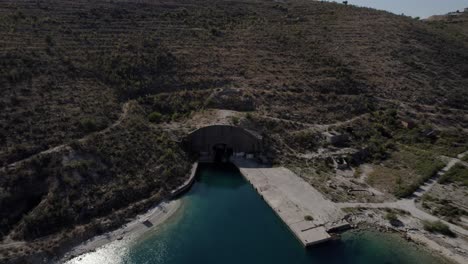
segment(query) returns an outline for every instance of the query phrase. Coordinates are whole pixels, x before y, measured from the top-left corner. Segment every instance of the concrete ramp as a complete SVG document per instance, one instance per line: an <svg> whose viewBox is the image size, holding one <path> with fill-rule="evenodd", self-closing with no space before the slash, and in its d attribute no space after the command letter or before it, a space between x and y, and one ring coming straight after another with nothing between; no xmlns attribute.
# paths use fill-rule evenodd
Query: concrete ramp
<svg viewBox="0 0 468 264"><path fill-rule="evenodd" d="M242 174L253 186L257 191L300 241L305 246L313 245L327 241L331 239L330 234L326 231L332 229L338 225L346 225L347 223L343 220L344 214L339 207L327 199L319 192L308 183L288 169L283 167L270 168L262 167L252 161L241 159L231 160L239 169Z"/></svg>

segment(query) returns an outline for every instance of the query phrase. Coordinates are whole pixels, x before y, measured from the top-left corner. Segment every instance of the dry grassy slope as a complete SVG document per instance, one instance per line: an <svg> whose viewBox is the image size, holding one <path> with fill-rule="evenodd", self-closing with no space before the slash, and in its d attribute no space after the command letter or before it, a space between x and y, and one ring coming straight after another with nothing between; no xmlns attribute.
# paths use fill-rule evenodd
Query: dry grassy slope
<svg viewBox="0 0 468 264"><path fill-rule="evenodd" d="M0 203L3 207L0 233L16 239L32 239L51 234L47 240L34 240L31 247L21 253L26 255L61 244L76 224L83 224L84 233L75 230L78 237L91 230L107 229L145 208L178 183L188 169L186 156L159 128L148 124L146 117L150 111L160 111L166 120L211 105L239 110L252 102L259 114L308 123L330 123L365 113L380 107L382 98L419 104L437 105L435 112L445 108L467 108L468 49L465 43L432 25L384 12L335 4L310 1L295 1L284 3L261 1L113 1L58 0L54 1L5 0L0 2L0 145L0 164L9 164L45 149L77 139L108 126L119 117L122 103L133 97L143 108L133 103L137 110L122 123L102 135L98 134L81 144L72 144L71 150L38 157L10 170L0 171ZM148 203L135 209L128 209L134 202L149 199ZM131 188L140 195L128 195L127 188ZM95 224L103 217L105 225ZM77 194L76 185L84 191ZM18 207L4 206L18 203ZM228 88L238 89L232 93Z"/></svg>
<svg viewBox="0 0 468 264"><path fill-rule="evenodd" d="M0 162L10 163L59 143L84 135L80 122L87 118L95 119L98 128L105 126L117 118L120 107L115 90L119 83L130 89L139 85L138 81L150 79L152 91L172 91L180 89L207 89L229 87L237 87L254 97L258 109L280 117L313 122L328 122L367 112L373 105L372 97L377 97L460 108L466 108L468 67L468 50L464 44L421 22L383 12L335 4L306 1L295 1L284 3L257 1L219 1L215 3L202 1L185 1L169 2L147 1L113 3L80 1L1 1L0 6L2 71L4 87L1 92L2 125L0 133L1 145ZM159 64L146 60L159 55L151 52L155 47L162 47L176 58L176 65L170 77L156 83L152 79L157 73L149 72ZM123 83L110 72L123 60L109 60L121 53L128 53L123 71L132 76L131 81Z"/></svg>
<svg viewBox="0 0 468 264"><path fill-rule="evenodd" d="M457 39L466 43L468 43L468 12L464 12L459 15L455 16L444 15L440 16L435 16L428 18L425 22L430 25L441 30L442 30L453 38Z"/></svg>
<svg viewBox="0 0 468 264"><path fill-rule="evenodd" d="M369 19L354 21L360 14L349 12L338 20L342 23L337 23L339 28L335 30L336 47L345 51L341 54L346 56L342 59L350 63L356 63L358 68L366 78L373 94L387 98L396 98L403 101L417 102L428 104L438 103L464 107L464 105L455 103L453 91L466 86L468 70L466 62L467 56L466 47L459 43L449 41L421 23L402 18L395 19L394 15L380 15L376 14L364 16ZM357 28L365 34L358 35ZM343 34L342 38L338 37Z"/></svg>
<svg viewBox="0 0 468 264"><path fill-rule="evenodd" d="M91 236L122 225L132 217L168 197L169 192L181 184L190 168L189 159L176 143L169 139L169 135L157 128L148 124L141 114L142 109L134 103L129 106L128 114L121 123L102 133L92 135L84 141L74 143L69 147L57 152L45 154L27 161L16 167L0 170L0 233L3 242L0 247L0 262L14 260L22 256L30 256L45 251L54 252L66 242L73 241L78 242ZM19 248L14 242L28 241ZM19 263L25 263L25 259L18 259Z"/></svg>

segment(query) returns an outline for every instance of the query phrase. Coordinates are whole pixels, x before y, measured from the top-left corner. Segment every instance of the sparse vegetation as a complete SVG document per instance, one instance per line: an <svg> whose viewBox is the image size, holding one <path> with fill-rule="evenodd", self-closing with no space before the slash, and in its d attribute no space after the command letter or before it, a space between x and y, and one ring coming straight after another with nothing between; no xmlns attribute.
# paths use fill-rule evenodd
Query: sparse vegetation
<svg viewBox="0 0 468 264"><path fill-rule="evenodd" d="M423 225L424 229L430 232L443 234L444 235L451 237L455 237L457 235L451 230L450 230L449 226L440 221L431 222L429 221L423 221Z"/></svg>
<svg viewBox="0 0 468 264"><path fill-rule="evenodd" d="M459 131L454 129L440 132L434 137L430 137L424 136L424 133L433 129L429 127L421 127L410 130L406 133L402 133L398 136L402 143L406 144L412 147L431 153L435 155L443 155L451 157L454 157L460 153L468 150L468 139L464 134Z"/></svg>
<svg viewBox="0 0 468 264"><path fill-rule="evenodd" d="M97 61L91 65L93 71L100 74L100 78L116 88L119 96L124 99L137 97L143 95L163 91L165 86L169 86L177 64L176 59L170 52L164 51L164 48L160 47L155 40L148 40L144 39L139 42L128 45L120 45L111 52L106 51L101 54L92 58Z"/></svg>
<svg viewBox="0 0 468 264"><path fill-rule="evenodd" d="M419 188L419 186L432 177L445 165L442 161L427 153L415 150L406 150L392 154L391 158L385 161L384 166L376 166L374 171L370 175L368 180L370 184L377 186L394 194L398 197L405 197L411 194Z"/></svg>
<svg viewBox="0 0 468 264"><path fill-rule="evenodd" d="M462 217L468 216L468 212L464 208L464 202L466 198L466 191L464 187L456 187L452 186L451 191L446 190L447 186L441 185L437 185L422 197L421 206L430 213L439 217L451 223L459 224L459 225L463 226Z"/></svg>
<svg viewBox="0 0 468 264"><path fill-rule="evenodd" d="M392 212L388 212L387 214L386 212L385 219L388 220L389 222L393 222L398 221L398 218L396 214Z"/></svg>
<svg viewBox="0 0 468 264"><path fill-rule="evenodd" d="M180 92L166 93L161 93L154 95L148 95L138 98L138 102L145 110L149 112L148 119L152 115L158 115L157 121L150 121L156 123L174 121L178 120L178 119L190 116L193 112L204 108L203 98L209 95L207 91L182 91Z"/></svg>
<svg viewBox="0 0 468 264"><path fill-rule="evenodd" d="M439 178L439 183L443 184L452 183L458 183L463 185L468 188L468 168L462 165L458 164L457 164Z"/></svg>
<svg viewBox="0 0 468 264"><path fill-rule="evenodd" d="M462 159L462 161L468 162L468 155L465 155Z"/></svg>
<svg viewBox="0 0 468 264"><path fill-rule="evenodd" d="M350 207L348 208L342 208L342 211L346 212L344 213L352 214L357 212L361 209L359 208Z"/></svg>
<svg viewBox="0 0 468 264"><path fill-rule="evenodd" d="M240 124L239 123L239 117L235 116L234 115L231 119L233 124L236 125Z"/></svg>
<svg viewBox="0 0 468 264"><path fill-rule="evenodd" d="M437 207L434 211L435 214L438 215L445 217L445 218L450 220L455 221L459 220L459 217L464 215L468 215L468 213L464 210L454 206L449 203L445 201L440 201L441 205Z"/></svg>
<svg viewBox="0 0 468 264"><path fill-rule="evenodd" d="M93 132L99 129L99 126L96 120L92 118L86 118L81 120L80 121L80 126L85 132L90 133L88 132Z"/></svg>
<svg viewBox="0 0 468 264"><path fill-rule="evenodd" d="M74 142L71 153L58 152L40 156L27 162L22 166L6 173L1 171L2 194L0 200L2 207L0 227L0 234L10 233L17 239L30 240L47 235L62 240L68 239L63 234L74 230L74 226L79 224L83 229L93 233L96 228L104 231L122 224L126 217L131 216L165 197L169 190L179 185L188 171L190 165L189 158L164 132L149 126L141 115L141 109L134 108L132 113L118 126L114 127L107 133L94 135L84 142ZM115 214L121 214L109 226L93 225L93 219L109 216ZM16 209L15 203L9 202L18 199L23 199L28 206ZM27 178L28 184L18 184ZM24 193L32 193L27 196L17 196ZM18 211L18 214L8 214L13 211ZM34 192L28 191L34 186ZM149 161L153 166L146 166ZM46 195L50 190L53 195Z"/></svg>
<svg viewBox="0 0 468 264"><path fill-rule="evenodd" d="M154 203L166 197L169 190L181 183L191 160L174 139L180 131L168 132L167 127L180 123L206 108L218 108L237 111L248 111L244 118L231 120L236 124L256 131L262 135L268 151L278 163L301 169L307 164L311 183L322 189L333 173L331 160L322 158L303 159L298 156L326 147L314 125L334 123L363 115L361 119L336 127L351 137L349 148L366 150L365 161L382 164L368 180L376 186L402 197L408 195L441 166L438 155L455 155L467 149L466 117L458 111L468 109L467 78L468 50L462 32L442 23L433 24L357 7L301 0L288 3L261 1L257 3L196 1L169 4L159 1L149 3L71 0L39 2L6 0L0 2L0 33L3 37L0 50L0 80L2 84L0 103L0 164L5 170L0 171L0 238L28 239L34 245L23 254L33 255L48 247L50 253L69 238L110 230ZM401 117L428 121L408 129L401 126ZM122 117L122 106L130 101L131 111L118 126L110 126ZM464 183L463 175L457 172L447 175L446 182ZM436 136L426 136L432 122L443 128ZM63 144L70 146L56 152L37 154ZM455 215L454 210L448 207L441 214ZM20 253L7 251L4 255L17 257ZM47 236L42 244L34 239Z"/></svg>
<svg viewBox="0 0 468 264"><path fill-rule="evenodd" d="M148 120L153 123L157 123L161 122L162 119L162 115L158 112L153 112L148 116Z"/></svg>
<svg viewBox="0 0 468 264"><path fill-rule="evenodd" d="M289 146L291 146L303 152L309 151L313 151L320 147L322 143L321 142L320 134L309 131L298 131L300 132L293 133L286 137L285 138L285 139Z"/></svg>

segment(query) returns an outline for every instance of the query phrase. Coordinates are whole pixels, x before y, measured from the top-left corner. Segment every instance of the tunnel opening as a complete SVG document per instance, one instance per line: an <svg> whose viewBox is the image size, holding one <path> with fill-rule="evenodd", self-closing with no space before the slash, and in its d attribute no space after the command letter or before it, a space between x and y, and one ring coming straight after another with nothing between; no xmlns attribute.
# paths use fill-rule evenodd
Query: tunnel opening
<svg viewBox="0 0 468 264"><path fill-rule="evenodd" d="M219 143L213 146L214 161L215 163L219 163L224 161L227 159L229 159L229 156L227 156L227 145L223 143Z"/></svg>
<svg viewBox="0 0 468 264"><path fill-rule="evenodd" d="M233 156L238 157L243 157L258 158L262 156L263 152L263 145L262 136L252 131L240 127L225 125L213 125L200 128L188 134L184 141L190 153L197 155L200 161L213 162L219 163L228 162Z"/></svg>
<svg viewBox="0 0 468 264"><path fill-rule="evenodd" d="M214 159L213 159L215 163L223 163L228 162L234 153L233 149L232 148L227 146L227 144L222 143L218 143L213 146L213 155Z"/></svg>

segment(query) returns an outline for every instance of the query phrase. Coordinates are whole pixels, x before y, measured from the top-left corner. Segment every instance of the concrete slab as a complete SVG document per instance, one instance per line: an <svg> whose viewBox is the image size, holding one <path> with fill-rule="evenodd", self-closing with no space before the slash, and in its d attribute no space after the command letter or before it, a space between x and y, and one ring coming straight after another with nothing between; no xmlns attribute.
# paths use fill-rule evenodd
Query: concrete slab
<svg viewBox="0 0 468 264"><path fill-rule="evenodd" d="M305 246L321 243L331 239L331 236L327 233L327 229L343 221L344 214L339 207L330 201L324 198L322 194L301 178L288 169L283 167L271 168L263 167L253 161L242 159L231 160L239 169L242 174L254 187L257 191L300 241ZM308 221L304 220L306 216L312 216L312 220Z"/></svg>
<svg viewBox="0 0 468 264"><path fill-rule="evenodd" d="M301 232L301 242L302 240L305 247L314 245L328 241L332 238L331 237L326 231L324 227L319 227L311 229L309 229Z"/></svg>

